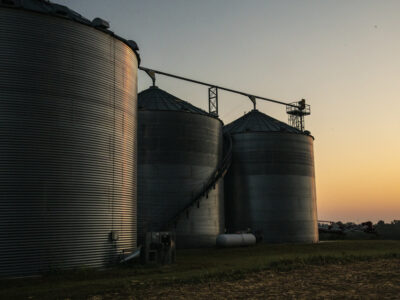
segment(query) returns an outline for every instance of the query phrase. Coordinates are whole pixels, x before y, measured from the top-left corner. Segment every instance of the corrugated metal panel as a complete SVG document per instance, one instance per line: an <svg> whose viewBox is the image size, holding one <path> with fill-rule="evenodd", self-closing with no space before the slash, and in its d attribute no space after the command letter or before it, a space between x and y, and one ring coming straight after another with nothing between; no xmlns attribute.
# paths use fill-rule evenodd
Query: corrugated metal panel
<svg viewBox="0 0 400 300"><path fill-rule="evenodd" d="M231 134L246 132L282 132L301 133L301 131L269 116L256 110L253 110L236 120L228 124L224 127L224 131L227 131Z"/></svg>
<svg viewBox="0 0 400 300"><path fill-rule="evenodd" d="M246 120L246 124L253 124L250 131L232 134L233 146L232 164L225 178L225 205L227 229L231 232L250 229L263 235L264 241L271 242L318 242L318 236L313 147L313 138L309 135L286 132L271 131L271 126L255 126L260 118L261 112L247 114L247 119L255 117L257 120ZM246 126L241 124L240 126L228 128L228 131L242 130ZM269 120L263 116L262 119Z"/></svg>
<svg viewBox="0 0 400 300"><path fill-rule="evenodd" d="M222 157L222 123L217 119L200 114L175 111L145 110L139 109L138 127L139 131L138 142L139 147L138 176L138 226L139 244L146 231L157 231L164 230L164 226L180 211L191 202L194 192L198 191L220 164ZM179 220L176 230L176 239L178 247L191 247L215 245L216 236L224 230L223 187L223 181L221 180L206 198L199 200L200 206L192 208L187 219ZM141 108L143 91L139 96L138 103Z"/></svg>
<svg viewBox="0 0 400 300"><path fill-rule="evenodd" d="M98 267L114 262L123 250L129 251L136 247L136 127L137 56L127 45L108 34L73 21L28 11L0 7L0 241L0 276L31 274L51 268ZM109 235L111 231L119 231L118 241L111 241Z"/></svg>

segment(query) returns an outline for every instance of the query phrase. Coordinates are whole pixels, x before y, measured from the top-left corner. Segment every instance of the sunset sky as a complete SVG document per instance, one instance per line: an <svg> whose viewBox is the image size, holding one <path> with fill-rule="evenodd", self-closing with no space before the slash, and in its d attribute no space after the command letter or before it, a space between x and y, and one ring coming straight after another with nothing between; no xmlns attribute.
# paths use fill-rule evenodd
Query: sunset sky
<svg viewBox="0 0 400 300"><path fill-rule="evenodd" d="M113 31L125 38L135 40L139 45L143 66L161 70L291 103L304 97L311 106L311 115L306 120L306 127L315 137L315 153L318 211L319 220L371 221L400 219L400 1L376 1L360 0L326 1L204 0L200 1L176 0L141 1L137 0L54 0L54 2L66 5L88 18L100 17L109 21ZM159 87L204 109L208 109L207 88L159 76L156 83ZM226 124L252 109L252 103L247 98L220 91L220 117ZM283 121L288 121L284 106L259 101L257 109ZM152 84L145 74L139 72L139 91Z"/></svg>

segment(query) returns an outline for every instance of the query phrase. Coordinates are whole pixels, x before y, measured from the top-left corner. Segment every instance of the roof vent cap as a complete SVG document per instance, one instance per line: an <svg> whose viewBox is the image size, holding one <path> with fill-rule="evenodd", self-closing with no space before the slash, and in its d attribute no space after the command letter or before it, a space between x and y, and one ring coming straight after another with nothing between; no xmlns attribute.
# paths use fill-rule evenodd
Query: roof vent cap
<svg viewBox="0 0 400 300"><path fill-rule="evenodd" d="M94 20L93 18L92 24L94 27L104 29L108 29L110 26L109 22L107 22L107 21L100 18L95 18Z"/></svg>
<svg viewBox="0 0 400 300"><path fill-rule="evenodd" d="M139 49L139 48L136 42L132 40L128 40L127 43L133 50L138 51Z"/></svg>
<svg viewBox="0 0 400 300"><path fill-rule="evenodd" d="M64 17L68 17L70 12L69 8L65 6L57 4L52 4L53 11L56 15Z"/></svg>

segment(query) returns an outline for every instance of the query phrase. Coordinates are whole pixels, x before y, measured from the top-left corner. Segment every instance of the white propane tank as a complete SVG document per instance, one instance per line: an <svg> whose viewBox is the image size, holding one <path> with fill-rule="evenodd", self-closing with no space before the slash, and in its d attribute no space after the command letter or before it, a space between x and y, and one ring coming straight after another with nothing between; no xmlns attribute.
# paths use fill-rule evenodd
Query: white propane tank
<svg viewBox="0 0 400 300"><path fill-rule="evenodd" d="M256 238L253 234L249 233L246 233L242 234L222 234L218 235L216 241L216 245L219 247L231 247L248 246L256 244Z"/></svg>

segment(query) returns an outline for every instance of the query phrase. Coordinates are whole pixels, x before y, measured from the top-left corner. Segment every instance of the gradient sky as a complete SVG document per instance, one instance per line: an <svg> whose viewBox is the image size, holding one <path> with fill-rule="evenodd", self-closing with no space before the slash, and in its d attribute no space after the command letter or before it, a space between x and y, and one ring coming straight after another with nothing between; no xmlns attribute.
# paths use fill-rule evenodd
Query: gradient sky
<svg viewBox="0 0 400 300"><path fill-rule="evenodd" d="M139 45L143 66L165 71L287 102L297 101L304 97L311 106L312 115L306 118L306 127L315 137L315 153L318 211L319 220L371 221L400 219L400 1L379 1L357 0L328 1L202 0L154 0L54 0L54 2L66 5L88 18L100 17L109 21L113 31L125 38L135 40ZM204 109L208 109L207 88L159 76L156 85ZM227 124L252 108L251 102L240 96L219 92L220 117ZM257 109L283 121L288 121L284 106L259 101ZM139 72L139 92L152 84L145 74Z"/></svg>

